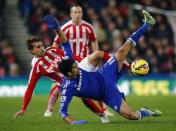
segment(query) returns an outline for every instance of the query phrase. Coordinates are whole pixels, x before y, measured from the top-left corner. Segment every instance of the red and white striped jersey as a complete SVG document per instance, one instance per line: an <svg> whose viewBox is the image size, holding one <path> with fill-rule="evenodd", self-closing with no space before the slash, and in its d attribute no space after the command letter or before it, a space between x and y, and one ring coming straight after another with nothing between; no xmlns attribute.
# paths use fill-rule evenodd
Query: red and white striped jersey
<svg viewBox="0 0 176 131"><path fill-rule="evenodd" d="M32 64L32 68L29 79L28 84L27 90L26 90L24 98L23 105L22 109L24 110L26 109L31 97L34 89L37 82L41 76L46 76L50 78L50 79L54 81L59 85L61 83L61 79L62 75L60 72L59 74L58 65L62 60L64 58L64 54L63 50L52 47L48 47L45 51L45 56L40 58L36 58L34 57L31 64Z"/></svg>
<svg viewBox="0 0 176 131"><path fill-rule="evenodd" d="M79 26L75 26L72 22L72 20L69 21L61 27L62 30L65 34L71 45L71 50L72 48L73 54L74 56L78 56L82 58L83 58L92 53L92 49L90 49L89 43L91 42L89 41L94 41L96 40L96 36L93 28L91 24L87 23L87 22L82 20L80 25ZM57 42L58 36L56 36L55 41L56 42Z"/></svg>

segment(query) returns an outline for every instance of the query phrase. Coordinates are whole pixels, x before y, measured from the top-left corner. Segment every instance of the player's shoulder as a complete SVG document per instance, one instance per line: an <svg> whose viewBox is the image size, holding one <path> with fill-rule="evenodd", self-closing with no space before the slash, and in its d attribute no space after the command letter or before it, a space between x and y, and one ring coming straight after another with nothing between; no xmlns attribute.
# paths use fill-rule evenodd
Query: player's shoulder
<svg viewBox="0 0 176 131"><path fill-rule="evenodd" d="M58 48L54 47L50 47L46 48L45 54L46 54L50 53L48 54L55 53L60 56L64 56L64 52L63 49Z"/></svg>
<svg viewBox="0 0 176 131"><path fill-rule="evenodd" d="M39 69L39 65L41 64L39 64L42 60L42 58L38 58L34 57L31 62L32 67L31 72L30 78L31 76L34 72L34 76L35 74L40 72Z"/></svg>
<svg viewBox="0 0 176 131"><path fill-rule="evenodd" d="M69 27L73 25L71 20L69 20L69 21L65 23L65 24L61 26L61 30L65 30L64 29Z"/></svg>
<svg viewBox="0 0 176 131"><path fill-rule="evenodd" d="M31 62L31 66L34 67L36 63L39 59L35 57L34 56Z"/></svg>
<svg viewBox="0 0 176 131"><path fill-rule="evenodd" d="M45 52L52 51L57 51L57 48L55 47L49 46L51 47L47 47L45 51Z"/></svg>
<svg viewBox="0 0 176 131"><path fill-rule="evenodd" d="M93 28L93 26L91 24L84 20L82 20L82 25L83 25Z"/></svg>

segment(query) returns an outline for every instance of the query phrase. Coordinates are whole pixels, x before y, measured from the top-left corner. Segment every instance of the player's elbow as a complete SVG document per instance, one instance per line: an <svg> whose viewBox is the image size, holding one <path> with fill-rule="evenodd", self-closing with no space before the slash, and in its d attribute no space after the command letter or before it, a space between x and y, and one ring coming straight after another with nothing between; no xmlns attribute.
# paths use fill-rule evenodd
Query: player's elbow
<svg viewBox="0 0 176 131"><path fill-rule="evenodd" d="M64 37L60 40L62 40L62 43L66 43L68 41L66 37Z"/></svg>
<svg viewBox="0 0 176 131"><path fill-rule="evenodd" d="M103 51L98 50L94 52L94 53L97 59L98 58L102 58L104 53Z"/></svg>

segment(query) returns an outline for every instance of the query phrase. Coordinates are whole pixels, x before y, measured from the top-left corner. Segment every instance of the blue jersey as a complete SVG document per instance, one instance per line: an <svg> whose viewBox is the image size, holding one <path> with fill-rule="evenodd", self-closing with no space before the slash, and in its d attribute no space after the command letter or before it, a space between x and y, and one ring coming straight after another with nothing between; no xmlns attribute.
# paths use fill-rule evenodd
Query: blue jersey
<svg viewBox="0 0 176 131"><path fill-rule="evenodd" d="M60 112L62 118L66 118L64 117L68 116L67 109L69 104L72 99L73 96L83 97L87 98L91 98L95 100L99 100L104 101L107 105L111 106L114 110L119 111L121 103L121 100L122 98L120 93L116 87L116 83L119 77L118 76L120 75L117 68L117 62L113 55L109 60L108 60L98 72L87 72L81 69L78 77L70 80L71 79L63 78L61 91L61 95Z"/></svg>

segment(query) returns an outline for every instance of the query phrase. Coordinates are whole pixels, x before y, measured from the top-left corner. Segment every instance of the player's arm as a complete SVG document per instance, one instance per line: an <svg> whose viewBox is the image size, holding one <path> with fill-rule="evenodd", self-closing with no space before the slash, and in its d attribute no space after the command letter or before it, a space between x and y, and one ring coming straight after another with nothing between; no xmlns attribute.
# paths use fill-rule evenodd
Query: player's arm
<svg viewBox="0 0 176 131"><path fill-rule="evenodd" d="M68 106L72 99L72 96L68 95L70 96L66 95L63 95L63 90L61 93L60 106L60 110L59 111L61 116L66 122L70 124L74 121L72 117L67 113Z"/></svg>
<svg viewBox="0 0 176 131"><path fill-rule="evenodd" d="M55 17L51 15L46 15L44 19L47 24L49 29L52 29L56 31L57 35L57 36L53 43L52 47L58 48L59 46L59 44L64 43L68 42L67 41L67 38L63 31L61 29L59 23L55 18Z"/></svg>
<svg viewBox="0 0 176 131"><path fill-rule="evenodd" d="M68 94L66 89L68 89L70 85L68 84L67 86L67 81L65 84L63 81L62 85L63 87L61 92L60 107L59 111L61 116L67 123L72 124L84 124L88 122L84 120L76 121L67 113L68 106L71 101L73 97L73 96L70 91Z"/></svg>
<svg viewBox="0 0 176 131"><path fill-rule="evenodd" d="M60 113L61 117L68 123L71 124L84 124L88 122L86 120L82 120L76 121L67 113L68 106L71 101L72 97L73 96L63 96L61 95L60 109Z"/></svg>
<svg viewBox="0 0 176 131"><path fill-rule="evenodd" d="M102 51L99 50L92 53L92 54L88 56L89 64L90 62L92 66L96 67L103 61L107 61L111 56L109 53Z"/></svg>
<svg viewBox="0 0 176 131"><path fill-rule="evenodd" d="M91 41L91 43L93 51L95 51L99 50L98 42L97 38L95 41Z"/></svg>
<svg viewBox="0 0 176 131"><path fill-rule="evenodd" d="M68 41L66 36L62 30L61 29L59 23L55 18L55 17L51 15L46 15L44 19L48 26L48 28L52 29L56 31L58 36L56 38L59 40L55 40L53 44L53 48L54 47L58 48L58 43L56 42L59 42L61 40L63 50L64 50L66 56L70 57L71 59L73 56L70 45L69 41Z"/></svg>
<svg viewBox="0 0 176 131"><path fill-rule="evenodd" d="M32 70L28 84L28 86L25 92L24 98L23 99L23 103L20 111L17 112L14 116L14 118L17 118L23 116L31 99L32 97L33 91L37 82L40 77L40 74L35 74L33 70Z"/></svg>

